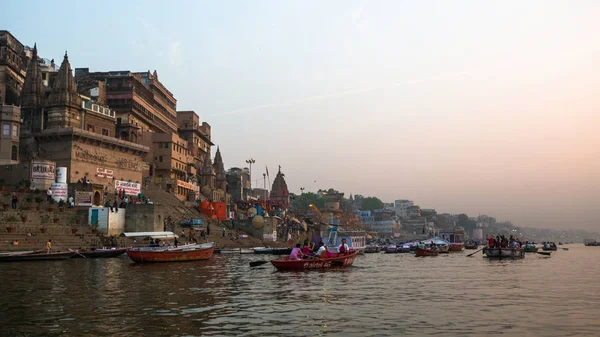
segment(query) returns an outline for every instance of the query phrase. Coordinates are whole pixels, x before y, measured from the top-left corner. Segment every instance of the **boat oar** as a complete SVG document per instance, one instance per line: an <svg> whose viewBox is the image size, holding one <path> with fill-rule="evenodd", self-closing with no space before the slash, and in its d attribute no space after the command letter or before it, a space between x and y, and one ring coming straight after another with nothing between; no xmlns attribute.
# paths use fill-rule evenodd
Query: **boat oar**
<svg viewBox="0 0 600 337"><path fill-rule="evenodd" d="M482 248L478 250L473 253L467 255L467 257L469 257L483 250L485 248Z"/></svg>
<svg viewBox="0 0 600 337"><path fill-rule="evenodd" d="M552 254L549 252L537 252L537 254L546 255L544 256L549 256Z"/></svg>
<svg viewBox="0 0 600 337"><path fill-rule="evenodd" d="M71 249L67 249L71 252L73 252L79 255L84 258L85 258L87 257L81 254L77 251L76 250L74 251Z"/></svg>
<svg viewBox="0 0 600 337"><path fill-rule="evenodd" d="M266 261L262 260L264 261L253 261L249 263L250 267L253 267L262 265L267 263L270 261Z"/></svg>

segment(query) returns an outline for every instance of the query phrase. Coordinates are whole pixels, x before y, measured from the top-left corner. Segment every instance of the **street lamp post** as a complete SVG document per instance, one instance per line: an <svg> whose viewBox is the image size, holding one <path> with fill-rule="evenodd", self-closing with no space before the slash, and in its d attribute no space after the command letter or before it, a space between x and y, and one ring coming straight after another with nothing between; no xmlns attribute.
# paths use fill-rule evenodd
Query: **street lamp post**
<svg viewBox="0 0 600 337"><path fill-rule="evenodd" d="M246 160L246 163L250 164L249 165L250 185L250 189L251 187L252 178L251 171L251 167L253 163L254 165L255 161L253 158L249 158L251 159Z"/></svg>

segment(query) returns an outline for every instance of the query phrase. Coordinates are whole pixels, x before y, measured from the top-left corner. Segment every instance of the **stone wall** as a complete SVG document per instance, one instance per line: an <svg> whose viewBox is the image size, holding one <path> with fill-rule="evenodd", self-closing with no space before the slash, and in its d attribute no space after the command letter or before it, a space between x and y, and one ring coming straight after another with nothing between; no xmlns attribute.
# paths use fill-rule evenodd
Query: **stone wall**
<svg viewBox="0 0 600 337"><path fill-rule="evenodd" d="M164 225L162 221L164 218L160 213L159 209L160 209L159 205L149 204L129 204L127 207L127 212L125 216L125 232L143 232L164 231Z"/></svg>

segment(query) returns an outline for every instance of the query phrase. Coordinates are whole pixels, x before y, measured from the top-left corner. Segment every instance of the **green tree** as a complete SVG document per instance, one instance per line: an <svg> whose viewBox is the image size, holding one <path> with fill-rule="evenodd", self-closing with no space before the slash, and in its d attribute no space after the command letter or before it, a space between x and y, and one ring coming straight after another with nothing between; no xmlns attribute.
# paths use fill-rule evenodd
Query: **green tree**
<svg viewBox="0 0 600 337"><path fill-rule="evenodd" d="M381 200L376 197L366 197L361 200L360 210L368 210L372 211L376 209L380 209L383 208L384 204Z"/></svg>
<svg viewBox="0 0 600 337"><path fill-rule="evenodd" d="M465 214L461 214L459 215L458 216L458 220L457 225L464 228L466 230L473 230L476 226L476 222L472 220Z"/></svg>
<svg viewBox="0 0 600 337"><path fill-rule="evenodd" d="M318 209L324 207L324 202L323 198L321 198L316 194L311 192L307 192L296 196L292 202L293 207L298 210L304 211L308 210L310 204L315 205Z"/></svg>

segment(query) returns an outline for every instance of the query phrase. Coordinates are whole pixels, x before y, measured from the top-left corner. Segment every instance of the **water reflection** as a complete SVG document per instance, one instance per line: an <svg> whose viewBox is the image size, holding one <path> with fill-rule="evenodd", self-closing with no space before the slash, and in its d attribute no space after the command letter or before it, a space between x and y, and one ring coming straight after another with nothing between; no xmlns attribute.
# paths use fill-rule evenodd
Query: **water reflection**
<svg viewBox="0 0 600 337"><path fill-rule="evenodd" d="M327 271L293 272L276 272L269 264L254 268L248 267L248 262L266 257L242 255L235 256L217 255L209 261L186 263L135 265L125 257L105 260L83 259L49 262L3 264L0 279L2 288L0 326L0 336L136 336L150 334L160 336L220 336L225 335L260 336L272 334L294 336L342 335L347 336L392 336L399 335L484 336L501 334L578 336L595 335L600 327L596 318L600 312L600 304L595 298L600 291L599 270L592 267L600 256L600 247L570 246L570 251L558 251L550 258L531 253L522 261L496 261L483 259L479 254L469 258L463 253L421 259L407 254L375 254L358 257L353 268Z"/></svg>

